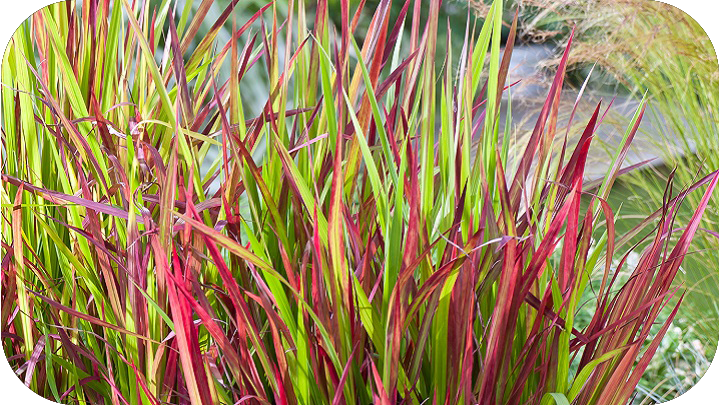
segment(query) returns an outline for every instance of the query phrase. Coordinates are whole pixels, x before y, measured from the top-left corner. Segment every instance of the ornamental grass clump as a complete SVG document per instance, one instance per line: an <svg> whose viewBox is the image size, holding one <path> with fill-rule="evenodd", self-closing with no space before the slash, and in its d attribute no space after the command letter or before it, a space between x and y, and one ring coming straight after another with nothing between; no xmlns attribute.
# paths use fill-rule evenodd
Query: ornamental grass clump
<svg viewBox="0 0 720 405"><path fill-rule="evenodd" d="M675 184L692 184L699 174L718 170L718 123L720 107L718 58L710 39L701 26L684 11L663 2L642 0L574 0L561 3L549 0L517 0L521 16L518 26L518 36L530 41L564 37L577 24L573 51L568 61L570 76L597 64L593 75L595 88L600 83L615 83L615 87L639 100L646 93L650 102L644 123L649 134L643 139L657 157L653 173L648 170L635 171L622 179L628 190L616 194L623 194L623 215L647 215L662 204L666 186L666 176L674 168ZM683 329L685 344L698 339L701 343L700 355L712 361L717 346L720 304L718 297L720 240L717 233L720 204L716 193L711 199L700 226L701 231L694 238L689 250L695 253L687 256L675 284L683 283L687 293L675 323ZM687 207L699 205L700 193L688 194L685 207L679 211L677 221L688 222L694 211ZM670 380L661 391L675 388L673 394L680 394L695 384L696 378L685 384ZM633 147L642 155L648 155L637 144ZM560 60L556 58L545 63L553 64ZM710 362L706 360L701 376ZM608 121L613 121L612 111Z"/></svg>
<svg viewBox="0 0 720 405"><path fill-rule="evenodd" d="M3 139L2 342L10 364L24 383L40 395L63 403L146 404L391 404L400 403L565 404L626 404L679 307L660 318L661 310L683 291L671 286L718 180L718 172L707 174L676 195L670 185L661 206L626 234L615 235L614 213L606 201L617 177L632 169L622 164L647 104L640 105L603 179L584 179L587 154L608 107L598 105L581 135L557 126L559 99L572 42L571 37L532 136L516 156L510 150L511 108L501 108L517 23L512 25L505 50L501 53L503 1L496 0L484 21L467 21L461 54L436 55L441 0L404 2L398 16L391 16L391 1L382 1L375 10L340 1L341 27L330 26L328 2L290 1L286 8L268 3L243 22L233 17L242 5L233 0L204 37L197 34L213 1L202 1L197 9L165 0L154 10L145 2L87 0L77 9L72 2L57 3L37 12L17 30L2 63ZM263 71L271 87L257 112L239 90L240 83L251 69ZM702 195L688 223L673 221L683 200L695 193ZM580 305L594 306L593 318L581 325L573 319ZM592 278L602 279L589 304L579 300ZM363 12L372 16L365 38L353 36ZM216 35L225 24L232 27L230 41L218 44ZM641 256L632 269L624 265L631 252ZM230 77L219 77L220 67L230 65Z"/></svg>

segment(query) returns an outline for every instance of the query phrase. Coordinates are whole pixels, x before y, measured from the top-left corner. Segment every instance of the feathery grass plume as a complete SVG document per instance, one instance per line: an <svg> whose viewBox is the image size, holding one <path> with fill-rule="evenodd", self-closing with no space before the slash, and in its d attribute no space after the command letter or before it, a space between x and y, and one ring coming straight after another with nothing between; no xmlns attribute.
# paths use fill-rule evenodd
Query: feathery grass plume
<svg viewBox="0 0 720 405"><path fill-rule="evenodd" d="M17 32L3 58L3 187L2 346L17 375L36 393L59 402L123 404L261 404L532 403L625 404L679 308L659 316L679 290L671 285L715 188L719 174L714 171L676 194L671 187L655 213L636 223L630 233L616 236L614 215L606 200L623 167L622 160L646 107L637 112L604 180L595 189L583 182L587 155L603 116L599 104L576 145L556 155L551 152L571 38L532 136L516 160L509 153L499 120L512 120L500 107L512 46L501 52L503 0L495 0L485 20L467 21L462 52L436 64L440 2L405 1L399 16L391 18L391 0L382 0L374 10L340 0L342 27L331 26L327 0L266 4L244 21L234 19L240 2L232 1L204 37L196 36L213 1L201 1L197 12L166 0L153 9L148 2L86 0L76 9L73 2L55 3L32 16ZM248 71L260 70L271 85L259 111L250 110L240 85ZM583 325L574 318L592 276L602 274L602 284L592 299L593 318ZM685 198L701 193L690 220L679 225L674 220ZM642 255L628 279L617 279L630 252ZM372 15L365 38L354 36L361 13ZM218 43L219 26L232 25L230 40ZM231 65L231 77L219 76L222 65ZM639 251L634 235L650 241Z"/></svg>

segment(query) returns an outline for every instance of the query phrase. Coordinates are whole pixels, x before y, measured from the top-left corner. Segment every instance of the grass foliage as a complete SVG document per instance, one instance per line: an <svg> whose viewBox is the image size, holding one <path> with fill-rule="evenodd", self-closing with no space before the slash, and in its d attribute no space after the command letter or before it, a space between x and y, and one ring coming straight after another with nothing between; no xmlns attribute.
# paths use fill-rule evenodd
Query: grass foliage
<svg viewBox="0 0 720 405"><path fill-rule="evenodd" d="M240 2L233 0L204 37L197 34L212 1L202 1L197 9L167 0L152 10L147 2L85 0L79 9L71 2L57 3L35 14L19 28L3 58L2 325L3 348L16 374L38 394L64 403L149 404L368 404L373 403L626 404L679 308L672 298L683 294L672 284L718 181L718 172L709 173L675 194L671 185L656 210L623 235L616 235L614 215L606 200L617 178L629 169L622 164L647 106L644 101L633 118L604 178L588 185L583 176L588 151L607 110L598 104L575 146L567 143L569 129L557 127L559 100L572 43L571 37L533 134L517 156L512 155L498 123L512 119L500 109L512 46L501 52L503 1L495 0L485 20L468 19L461 54L446 53L443 65L435 64L441 0L404 2L399 16L391 18L391 1L383 1L373 10L341 0L341 29L330 24L327 2L289 1L287 19L279 21L276 4L268 4L244 22L232 17ZM261 70L271 85L261 111L249 111L239 85L249 70ZM674 221L681 205L690 195L698 199L687 222ZM373 15L365 37L356 39L354 32L361 12ZM232 40L218 44L215 37L223 24L232 24ZM574 321L583 304L594 308L591 319ZM230 66L231 77L218 77L221 66ZM603 275L597 289L589 282L593 274ZM553 142L562 142L561 154L551 154ZM631 266L625 264L632 253L641 257ZM409 25L410 38L399 35Z"/></svg>
<svg viewBox="0 0 720 405"><path fill-rule="evenodd" d="M652 213L663 201L667 179L672 170L676 185L692 184L702 173L718 170L719 74L717 55L708 36L696 21L680 9L658 1L636 0L576 0L561 2L542 0L514 0L520 10L519 37L532 42L566 37L576 23L575 45L568 64L569 74L577 80L595 66L591 87L603 87L625 93L638 100L647 92L649 103L644 137L658 157L652 170L638 170L625 176L608 200L613 208L622 204L622 212L616 218L623 228L624 217L631 218ZM638 387L640 394L653 402L664 402L683 393L694 385L704 373L715 355L719 337L718 324L720 269L719 264L720 240L718 236L719 201L716 193L711 198L700 225L701 231L694 238L675 284L686 288L686 296L674 322L684 333L667 340ZM681 223L687 222L693 214L692 206L698 206L700 194L688 195L686 208L679 211L677 220ZM626 118L611 115L606 122L616 119L622 126ZM630 149L647 156L637 145ZM546 63L553 65L559 62L559 52L554 60ZM684 354L679 360L676 348Z"/></svg>
<svg viewBox="0 0 720 405"><path fill-rule="evenodd" d="M690 184L697 179L699 173L719 170L718 153L720 97L718 90L718 58L708 37L697 23L681 10L660 2L630 2L623 15L634 13L634 18L626 18L627 39L614 37L609 43L624 51L611 53L624 56L610 58L606 64L614 66L613 74L626 80L629 87L638 93L647 90L652 106L651 130L662 159L669 168L677 167L674 174L677 184ZM720 280L719 262L720 242L717 232L720 213L720 201L716 193L710 199L708 210L700 225L704 231L698 233L694 239L689 256L678 279L687 287L686 305L682 315L682 327L689 335L702 341L706 355L712 360L718 345L720 319L718 313L720 306L718 291ZM664 170L659 176L636 173L625 179L632 189L640 190L641 201L661 202L668 170ZM685 223L692 214L692 210L684 209L679 214L678 220ZM644 214L648 212L647 204L642 203L636 208L626 205L626 209L637 210ZM699 195L688 196L689 206L698 205ZM652 37L643 37L642 32L654 32ZM667 49L674 50L669 56Z"/></svg>

